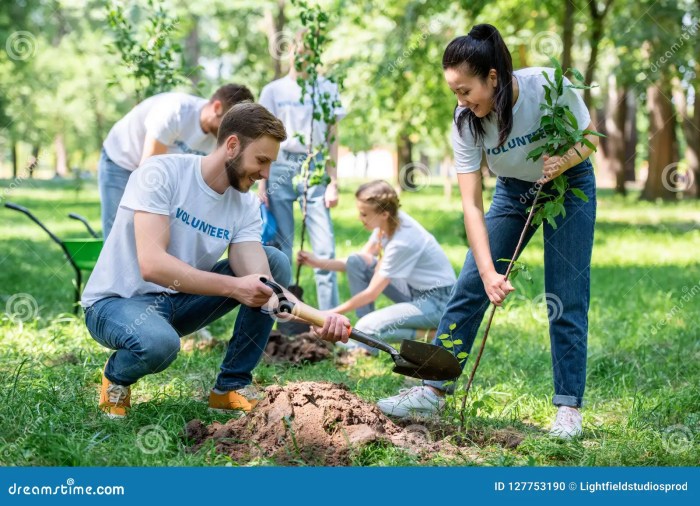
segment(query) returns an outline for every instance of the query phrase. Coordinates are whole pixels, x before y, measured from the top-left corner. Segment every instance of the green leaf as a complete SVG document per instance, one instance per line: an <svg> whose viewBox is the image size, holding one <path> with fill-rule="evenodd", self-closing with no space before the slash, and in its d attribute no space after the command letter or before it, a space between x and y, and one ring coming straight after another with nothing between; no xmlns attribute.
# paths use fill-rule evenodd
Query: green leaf
<svg viewBox="0 0 700 506"><path fill-rule="evenodd" d="M442 340L449 339L452 337L448 334L443 334L439 336L438 335L438 339Z"/></svg>
<svg viewBox="0 0 700 506"><path fill-rule="evenodd" d="M459 339L455 340L451 342L456 346L456 345L460 345L463 344L463 341Z"/></svg>
<svg viewBox="0 0 700 506"><path fill-rule="evenodd" d="M449 328L450 330L454 330L456 327L456 323L451 323L453 324L450 324Z"/></svg>
<svg viewBox="0 0 700 506"><path fill-rule="evenodd" d="M456 358L461 359L467 358L468 357L468 353L466 352L461 352L457 354Z"/></svg>
<svg viewBox="0 0 700 506"><path fill-rule="evenodd" d="M581 82L584 82L584 76L578 70L574 68L570 68L569 71L572 76L577 80Z"/></svg>
<svg viewBox="0 0 700 506"><path fill-rule="evenodd" d="M448 340L446 340L442 342L443 347L448 348L453 348L453 344L452 341Z"/></svg>
<svg viewBox="0 0 700 506"><path fill-rule="evenodd" d="M588 202L589 200L588 196L581 190L578 188L571 188L571 192L577 197L585 202Z"/></svg>

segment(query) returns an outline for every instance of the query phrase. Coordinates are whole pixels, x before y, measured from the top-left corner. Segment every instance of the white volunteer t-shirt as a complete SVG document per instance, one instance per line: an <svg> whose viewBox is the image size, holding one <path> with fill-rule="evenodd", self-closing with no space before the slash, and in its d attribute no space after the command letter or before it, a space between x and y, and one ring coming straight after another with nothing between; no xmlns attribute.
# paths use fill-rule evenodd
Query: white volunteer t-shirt
<svg viewBox="0 0 700 506"><path fill-rule="evenodd" d="M279 146L283 150L296 153L307 153L307 148L294 136L298 133L303 134L305 142L309 143L309 132L312 116L311 89L307 91L303 105L301 101L301 88L295 79L285 76L266 85L261 91L259 103L264 106L273 114L282 121L286 129L287 139ZM336 85L320 76L317 95L321 96L325 93L329 93L332 99L339 99L338 89ZM313 135L314 147L319 147L325 135L326 124L321 121L315 121ZM337 122L347 115L342 105L334 110Z"/></svg>
<svg viewBox="0 0 700 506"><path fill-rule="evenodd" d="M150 158L130 177L113 226L82 296L82 306L88 307L102 298L113 296L128 298L147 293L177 293L176 287L168 288L142 280L137 258L134 230L134 210L169 216L170 226L170 239L167 252L199 270L210 271L231 243L260 242L262 225L259 207L261 201L252 193L242 193L230 187L223 194L219 194L206 184L201 173L201 157L196 155L161 155Z"/></svg>
<svg viewBox="0 0 700 506"><path fill-rule="evenodd" d="M447 256L437 242L434 236L424 229L422 225L403 211L398 211L399 226L391 238L383 237L382 242L383 254L379 271L382 276L391 280L403 280L411 287L417 290L429 290L452 285L456 282L456 276ZM375 229L370 238L370 242L376 243L379 235L379 229Z"/></svg>
<svg viewBox="0 0 700 506"><path fill-rule="evenodd" d="M535 162L526 159L527 154L533 149L544 144L545 140L534 142L530 139L538 131L542 114L540 106L545 100L543 84L547 82L541 71L547 71L553 81L554 69L535 67L514 71L519 87L519 96L513 107L513 128L505 143L498 148L498 127L494 113L490 116L492 120L482 119L485 134L482 143L477 144L466 121L460 135L453 120L452 127L452 139L456 173L467 173L479 170L483 150L485 150L488 166L498 176L509 177L532 182L542 178L543 166L543 158ZM565 86L564 91L558 103L569 107L577 120L579 129L584 129L590 124L590 114L582 98L574 89L566 87L571 82L564 77ZM458 108L457 115L462 110Z"/></svg>
<svg viewBox="0 0 700 506"><path fill-rule="evenodd" d="M203 131L200 124L200 114L203 107L207 104L209 100L183 93L172 92L155 95L141 102L113 126L103 144L106 154L120 167L132 171L138 167L142 157L144 144L147 134L167 146L169 154L181 153L203 155L211 153L216 148L216 137Z"/></svg>

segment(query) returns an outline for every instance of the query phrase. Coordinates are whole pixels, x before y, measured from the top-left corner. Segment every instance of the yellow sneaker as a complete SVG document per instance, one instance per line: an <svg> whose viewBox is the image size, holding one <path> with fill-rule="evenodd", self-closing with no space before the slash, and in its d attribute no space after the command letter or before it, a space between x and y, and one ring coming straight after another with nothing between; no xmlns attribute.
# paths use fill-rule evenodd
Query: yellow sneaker
<svg viewBox="0 0 700 506"><path fill-rule="evenodd" d="M234 410L241 410L248 414L264 397L264 394L254 386L250 385L240 389L219 393L212 390L209 395L209 407L212 409L225 410L229 411Z"/></svg>
<svg viewBox="0 0 700 506"><path fill-rule="evenodd" d="M103 371L102 379L102 383L99 402L99 407L109 418L124 418L127 413L127 409L131 408L130 399L130 387L114 384L107 379Z"/></svg>

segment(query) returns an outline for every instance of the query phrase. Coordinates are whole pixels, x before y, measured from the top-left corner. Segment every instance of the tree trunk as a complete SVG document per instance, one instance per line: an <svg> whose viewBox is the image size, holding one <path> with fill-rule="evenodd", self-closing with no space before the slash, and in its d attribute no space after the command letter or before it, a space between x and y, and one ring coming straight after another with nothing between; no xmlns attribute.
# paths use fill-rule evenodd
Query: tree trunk
<svg viewBox="0 0 700 506"><path fill-rule="evenodd" d="M18 175L18 149L17 142L13 140L11 143L11 147L12 169L12 175L13 179L17 179Z"/></svg>
<svg viewBox="0 0 700 506"><path fill-rule="evenodd" d="M637 111L636 106L636 98L635 94L629 92L629 87L625 87L624 91L627 98L627 109L624 133L625 165L624 169L626 182L632 182L636 181L635 169L636 167L636 150L638 139L636 116Z"/></svg>
<svg viewBox="0 0 700 506"><path fill-rule="evenodd" d="M56 155L55 175L59 177L66 177L68 173L67 154L63 137L60 133L56 135L54 142Z"/></svg>
<svg viewBox="0 0 700 506"><path fill-rule="evenodd" d="M199 83L201 78L199 70L194 70L199 63L200 53L199 22L199 18L196 16L192 16L192 26L185 40L184 56L188 67L192 69L190 73L189 78L195 88Z"/></svg>
<svg viewBox="0 0 700 506"><path fill-rule="evenodd" d="M416 188L413 179L413 173L414 169L413 165L412 152L413 145L407 133L401 133L397 141L397 182L400 188L410 191Z"/></svg>
<svg viewBox="0 0 700 506"><path fill-rule="evenodd" d="M34 172L38 164L39 160L39 150L40 150L39 146L33 145L31 154L32 153L28 161L27 168L28 176L31 180L33 178Z"/></svg>
<svg viewBox="0 0 700 506"><path fill-rule="evenodd" d="M695 198L700 198L700 185L698 179L700 176L700 94L700 63L698 63L695 70L696 76L691 87L684 91L677 80L674 87L674 98L682 125L683 134L686 140L686 146L685 157L688 172L682 182L684 184L682 188L687 196ZM690 116L688 108L688 98L694 93L694 101L693 115Z"/></svg>
<svg viewBox="0 0 700 506"><path fill-rule="evenodd" d="M626 91L618 87L614 79L610 79L609 83L608 104L607 110L609 114L605 121L607 139L606 146L606 152L609 169L615 180L615 192L626 196L625 179L625 142L624 131L626 122L627 108L627 102Z"/></svg>
<svg viewBox="0 0 700 506"><path fill-rule="evenodd" d="M563 41L562 64L563 69L565 70L572 67L572 60L571 55L573 43L574 31L574 18L576 10L575 0L566 0L565 4L563 24Z"/></svg>
<svg viewBox="0 0 700 506"><path fill-rule="evenodd" d="M274 73L274 79L278 79L283 76L282 61L285 57L283 53L284 47L284 30L286 22L285 13L285 6L286 0L277 0L278 11L276 15L269 11L265 12L265 25L267 33L269 51L272 58ZM286 41L288 45L292 41Z"/></svg>
<svg viewBox="0 0 700 506"><path fill-rule="evenodd" d="M649 114L649 141L648 174L641 197L645 200L654 200L658 198L666 200L676 200L675 181L672 164L677 161L675 127L676 125L672 102L669 98L673 92L670 82L667 78L662 78L662 80L650 86L647 91Z"/></svg>
<svg viewBox="0 0 700 506"><path fill-rule="evenodd" d="M591 14L591 32L590 41L591 51L588 65L585 74L585 83L590 86L593 82L599 52L599 48L604 32L604 21L613 0L606 0L605 4L602 11L599 10L596 0L588 3ZM584 101L590 108L591 98L591 89L584 89Z"/></svg>

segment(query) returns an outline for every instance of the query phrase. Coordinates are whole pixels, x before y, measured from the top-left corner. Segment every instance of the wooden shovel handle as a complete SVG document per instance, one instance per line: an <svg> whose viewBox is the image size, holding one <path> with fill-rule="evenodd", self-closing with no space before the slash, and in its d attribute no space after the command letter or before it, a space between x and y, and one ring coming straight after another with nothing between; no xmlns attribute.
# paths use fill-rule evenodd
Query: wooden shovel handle
<svg viewBox="0 0 700 506"><path fill-rule="evenodd" d="M319 311L319 310L301 303L295 303L292 309L292 314L297 317L302 319L318 327L323 327L326 317L323 312ZM347 326L348 335L350 335L352 328Z"/></svg>

